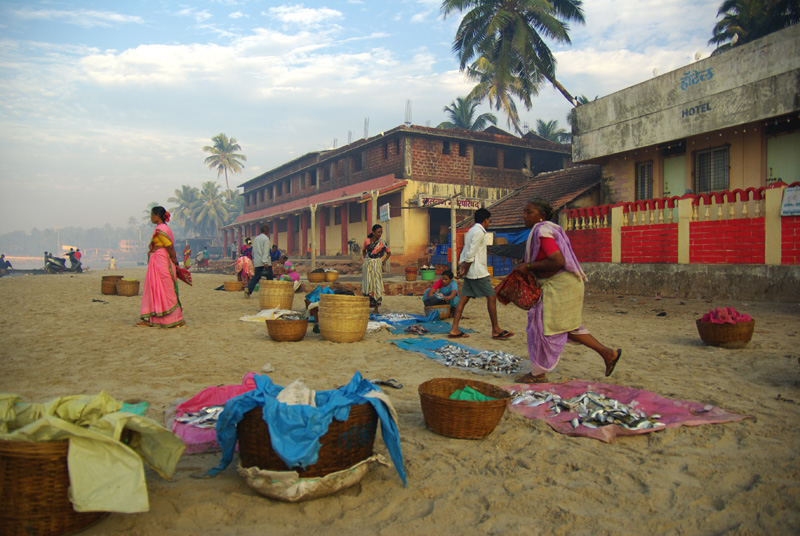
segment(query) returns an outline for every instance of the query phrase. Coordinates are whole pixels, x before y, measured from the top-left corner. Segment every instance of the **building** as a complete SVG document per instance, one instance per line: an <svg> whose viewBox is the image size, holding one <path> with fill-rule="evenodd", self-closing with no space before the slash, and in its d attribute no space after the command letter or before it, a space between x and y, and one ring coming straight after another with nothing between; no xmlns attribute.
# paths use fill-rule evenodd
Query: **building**
<svg viewBox="0 0 800 536"><path fill-rule="evenodd" d="M273 243L292 256L304 256L313 241L317 255L345 255L358 252L373 224L382 221L395 260L406 262L427 255L430 244L446 242L450 224L450 198L457 193L458 220L463 219L480 207L491 204L523 186L533 174L561 169L570 164L570 146L537 139L533 136L516 137L495 127L479 132L440 129L406 125L337 149L310 153L281 165L242 184L245 206L244 214L231 225L222 228L226 252L233 241L240 246L242 238L258 234L261 223L269 224Z"/></svg>

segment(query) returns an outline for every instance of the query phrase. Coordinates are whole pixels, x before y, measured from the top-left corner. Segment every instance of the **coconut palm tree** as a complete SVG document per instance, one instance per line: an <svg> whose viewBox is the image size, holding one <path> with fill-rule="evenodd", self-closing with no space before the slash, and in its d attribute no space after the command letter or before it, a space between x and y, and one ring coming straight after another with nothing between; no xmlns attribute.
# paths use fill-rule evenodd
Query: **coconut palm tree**
<svg viewBox="0 0 800 536"><path fill-rule="evenodd" d="M731 48L754 40L796 23L800 20L800 2L796 0L724 0L718 10L717 16L724 16L713 28L712 37L708 43L719 46L712 54L722 52Z"/></svg>
<svg viewBox="0 0 800 536"><path fill-rule="evenodd" d="M536 134L539 136L552 142L561 143L567 140L570 136L565 129L559 127L557 119L545 122L540 119L536 119Z"/></svg>
<svg viewBox="0 0 800 536"><path fill-rule="evenodd" d="M214 181L207 181L202 184L200 192L199 201L193 213L192 218L195 223L197 230L207 236L215 236L218 228L226 224L228 220L229 205L229 201L222 196L219 191L220 186Z"/></svg>
<svg viewBox="0 0 800 536"><path fill-rule="evenodd" d="M143 221L148 222L150 221L152 210L154 207L159 206L158 202L153 201L149 203L148 202L147 208L142 212L144 212Z"/></svg>
<svg viewBox="0 0 800 536"><path fill-rule="evenodd" d="M484 113L475 118L476 109L479 104L479 100L471 99L468 97L459 97L448 106L445 106L443 110L448 114L450 121L446 121L439 124L436 128L443 129L449 129L458 128L475 131L483 131L489 123L497 125L497 119L495 115L490 113Z"/></svg>
<svg viewBox="0 0 800 536"><path fill-rule="evenodd" d="M194 213L200 202L200 191L195 187L188 185L183 185L181 188L174 191L175 196L169 197L167 201L176 205L170 208L174 221L179 225L183 227L188 236L197 236L197 229L193 220Z"/></svg>
<svg viewBox="0 0 800 536"><path fill-rule="evenodd" d="M556 78L556 60L546 43L545 38L561 43L570 43L568 22L585 23L580 0L442 0L441 11L444 17L456 11L466 12L456 33L452 50L459 56L461 71L466 70L471 61L471 78L477 78L484 87L478 94L493 95L495 105L513 115L508 118L518 129L519 119L508 99L521 93L528 93L528 98L522 98L523 104L529 109L530 95L534 95L545 79L558 89L570 103L574 103L573 97Z"/></svg>
<svg viewBox="0 0 800 536"><path fill-rule="evenodd" d="M242 162L247 160L246 155L237 153L242 149L235 138L229 138L223 132L212 138L214 145L203 147L203 151L212 154L204 160L208 168L218 170L218 178L224 171L229 200L232 198L231 191L228 180L228 171L240 173L244 167Z"/></svg>

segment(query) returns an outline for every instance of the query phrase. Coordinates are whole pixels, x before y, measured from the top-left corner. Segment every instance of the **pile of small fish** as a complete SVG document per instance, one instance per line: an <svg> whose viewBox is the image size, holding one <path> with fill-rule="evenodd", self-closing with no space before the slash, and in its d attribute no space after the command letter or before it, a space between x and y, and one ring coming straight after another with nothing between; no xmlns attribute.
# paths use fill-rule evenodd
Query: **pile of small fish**
<svg viewBox="0 0 800 536"><path fill-rule="evenodd" d="M383 321L390 322L395 322L415 319L416 317L410 314L400 313L387 313L385 314L377 315L376 319Z"/></svg>
<svg viewBox="0 0 800 536"><path fill-rule="evenodd" d="M664 423L658 421L662 417L658 414L648 415L637 407L639 403L635 400L628 404L624 404L613 398L609 398L604 395L589 391L569 399L564 399L558 395L546 392L530 390L512 391L512 405L523 405L531 407L547 404L553 412L551 416L559 415L564 410L578 415L570 421L573 429L581 425L591 428L614 424L630 430L640 430L663 427Z"/></svg>
<svg viewBox="0 0 800 536"><path fill-rule="evenodd" d="M414 324L407 327L404 331L411 334L418 334L420 335L430 333L425 327L420 324Z"/></svg>
<svg viewBox="0 0 800 536"><path fill-rule="evenodd" d="M519 371L523 358L505 352L497 351L483 351L476 353L455 345L448 344L432 352L442 357L443 364L448 367L453 366L486 370L488 372L504 374L511 374Z"/></svg>
<svg viewBox="0 0 800 536"><path fill-rule="evenodd" d="M277 318L280 320L302 320L307 318L302 314L284 314Z"/></svg>
<svg viewBox="0 0 800 536"><path fill-rule="evenodd" d="M204 407L199 412L186 413L175 419L178 422L189 425L202 428L216 428L218 418L224 409L222 405Z"/></svg>

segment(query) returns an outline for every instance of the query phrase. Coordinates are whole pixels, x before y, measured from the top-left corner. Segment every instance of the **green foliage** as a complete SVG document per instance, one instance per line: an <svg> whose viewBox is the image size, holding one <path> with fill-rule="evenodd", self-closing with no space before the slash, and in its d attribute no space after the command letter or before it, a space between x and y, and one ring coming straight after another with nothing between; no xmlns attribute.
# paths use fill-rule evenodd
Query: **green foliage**
<svg viewBox="0 0 800 536"><path fill-rule="evenodd" d="M545 122L540 119L536 119L536 134L550 141L558 143L564 143L569 141L570 135L565 129L559 127L557 119Z"/></svg>
<svg viewBox="0 0 800 536"><path fill-rule="evenodd" d="M436 128L443 129L449 129L458 128L475 131L481 131L488 127L489 123L496 125L497 119L495 115L490 113L484 113L475 118L476 110L481 101L467 97L459 97L448 106L445 106L443 110L448 114L450 121L446 121L439 124Z"/></svg>
<svg viewBox="0 0 800 536"><path fill-rule="evenodd" d="M205 163L208 168L218 170L218 178L224 171L229 200L232 200L232 195L228 180L228 171L240 173L244 167L243 162L247 160L246 155L237 153L242 149L235 138L229 138L223 132L212 138L214 145L203 147L203 151L212 154L205 159Z"/></svg>
<svg viewBox="0 0 800 536"><path fill-rule="evenodd" d="M796 0L724 0L718 10L717 16L723 16L714 26L709 44L716 44L718 47L713 54L725 51L731 48L754 40L794 24L800 22L800 2Z"/></svg>

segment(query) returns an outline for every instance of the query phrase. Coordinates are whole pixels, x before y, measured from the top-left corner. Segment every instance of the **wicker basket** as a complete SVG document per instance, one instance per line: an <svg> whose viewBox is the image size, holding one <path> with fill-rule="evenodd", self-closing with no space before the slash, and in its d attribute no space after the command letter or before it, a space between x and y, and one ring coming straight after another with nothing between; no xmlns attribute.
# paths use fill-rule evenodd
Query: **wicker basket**
<svg viewBox="0 0 800 536"><path fill-rule="evenodd" d="M137 296L139 292L140 281L136 280L128 280L120 279L116 284L116 294L123 296Z"/></svg>
<svg viewBox="0 0 800 536"><path fill-rule="evenodd" d="M734 324L720 324L709 322L702 322L699 318L696 323L699 334L701 338L706 345L714 346L729 349L735 349L744 348L751 340L754 329L755 321L741 322Z"/></svg>
<svg viewBox="0 0 800 536"><path fill-rule="evenodd" d="M243 281L224 281L224 287L225 291L231 292L242 291L244 287Z"/></svg>
<svg viewBox="0 0 800 536"><path fill-rule="evenodd" d="M0 534L7 536L56 535L72 533L84 528L106 516L107 512L75 512L68 496L70 483L67 464L68 441L40 442L10 441L0 440Z"/></svg>
<svg viewBox="0 0 800 536"><path fill-rule="evenodd" d="M290 320L272 319L268 319L266 322L267 331L271 339L278 342L290 342L302 340L306 334L308 323L307 319Z"/></svg>
<svg viewBox="0 0 800 536"><path fill-rule="evenodd" d="M329 294L321 294L319 304L319 327L320 333L324 339L334 342L356 342L362 340L365 334L369 317L369 297Z"/></svg>
<svg viewBox="0 0 800 536"><path fill-rule="evenodd" d="M351 406L348 419L344 422L332 420L327 431L319 440L321 445L318 455L318 461L304 470L297 468L300 478L322 477L330 473L346 469L372 455L377 426L377 414L371 404L359 404ZM272 449L268 427L263 419L261 407L257 407L245 413L237 428L241 466L246 467L258 467L262 469L276 471L286 471L290 470Z"/></svg>
<svg viewBox="0 0 800 536"><path fill-rule="evenodd" d="M325 281L325 273L319 272L314 273L310 271L307 275L308 281L314 283L320 283Z"/></svg>
<svg viewBox="0 0 800 536"><path fill-rule="evenodd" d="M424 419L429 428L435 432L448 437L466 439L480 439L491 433L497 425L505 412L510 400L510 394L503 389L481 381L452 378L435 378L422 383L418 388ZM483 394L498 400L476 402L448 399L453 392L468 386Z"/></svg>
<svg viewBox="0 0 800 536"><path fill-rule="evenodd" d="M417 276L416 272L405 272L405 280L408 281L416 281L417 277Z"/></svg>
<svg viewBox="0 0 800 536"><path fill-rule="evenodd" d="M111 275L109 276L102 276L101 287L101 293L105 295L117 295L116 287L116 283L125 276L119 275Z"/></svg>
<svg viewBox="0 0 800 536"><path fill-rule="evenodd" d="M293 282L289 281L262 280L260 284L259 303L262 310L276 308L290 310L292 307L294 296Z"/></svg>
<svg viewBox="0 0 800 536"><path fill-rule="evenodd" d="M338 280L339 275L338 271L330 271L324 273L325 279L324 277L325 282L334 282Z"/></svg>
<svg viewBox="0 0 800 536"><path fill-rule="evenodd" d="M439 319L443 320L451 317L451 306L448 304L444 304L442 305L426 306L424 310L425 316L436 310L440 311L439 312Z"/></svg>

